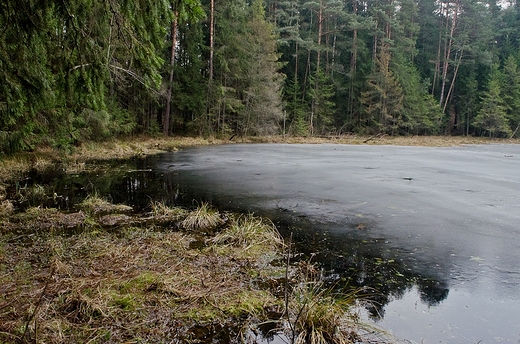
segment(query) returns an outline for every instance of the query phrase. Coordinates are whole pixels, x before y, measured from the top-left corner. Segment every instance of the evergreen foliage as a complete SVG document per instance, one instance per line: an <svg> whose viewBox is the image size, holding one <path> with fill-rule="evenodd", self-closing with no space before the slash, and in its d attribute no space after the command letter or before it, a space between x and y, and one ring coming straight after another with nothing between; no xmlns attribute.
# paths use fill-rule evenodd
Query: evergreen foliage
<svg viewBox="0 0 520 344"><path fill-rule="evenodd" d="M494 66L488 84L488 88L486 92L484 92L481 107L472 124L484 134L487 133L491 137L509 135L511 134L511 130L509 126L503 100L501 96L500 79L500 73L497 66Z"/></svg>
<svg viewBox="0 0 520 344"><path fill-rule="evenodd" d="M517 1L437 0L312 0L175 0L66 0L60 1L4 0L0 5L0 152L5 154L45 144L66 148L90 140L104 140L115 136L145 133L222 135L263 135L287 133L294 135L326 135L350 132L401 135L442 134L508 136L520 134L520 72L518 68L520 55L520 6Z"/></svg>

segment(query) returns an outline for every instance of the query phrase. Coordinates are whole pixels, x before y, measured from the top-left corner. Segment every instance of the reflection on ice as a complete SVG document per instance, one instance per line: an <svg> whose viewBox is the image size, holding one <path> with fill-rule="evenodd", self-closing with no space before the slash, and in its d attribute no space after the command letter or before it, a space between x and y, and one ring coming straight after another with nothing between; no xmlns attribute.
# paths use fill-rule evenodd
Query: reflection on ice
<svg viewBox="0 0 520 344"><path fill-rule="evenodd" d="M476 295L463 289L452 289L447 297L441 304L434 306L422 302L421 292L415 287L410 289L403 295L387 304L385 308L385 317L376 323L391 331L397 337L407 339L417 343L517 343L520 339L520 333L518 321L518 309L520 309L520 300L499 300L482 295ZM496 309L503 313L504 322L498 322L493 319Z"/></svg>

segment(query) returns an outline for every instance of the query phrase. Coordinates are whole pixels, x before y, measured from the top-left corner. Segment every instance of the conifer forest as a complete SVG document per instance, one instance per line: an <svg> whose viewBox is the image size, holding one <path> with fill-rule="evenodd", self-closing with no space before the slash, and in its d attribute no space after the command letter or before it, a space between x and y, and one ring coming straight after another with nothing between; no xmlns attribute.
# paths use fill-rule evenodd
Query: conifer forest
<svg viewBox="0 0 520 344"><path fill-rule="evenodd" d="M266 135L324 136L351 134L368 135L463 135L518 138L520 122L520 5L517 1L473 0L68 0L2 0L0 6L0 152L5 153L31 149L41 143L65 148L83 142L133 134L196 135L224 137Z"/></svg>

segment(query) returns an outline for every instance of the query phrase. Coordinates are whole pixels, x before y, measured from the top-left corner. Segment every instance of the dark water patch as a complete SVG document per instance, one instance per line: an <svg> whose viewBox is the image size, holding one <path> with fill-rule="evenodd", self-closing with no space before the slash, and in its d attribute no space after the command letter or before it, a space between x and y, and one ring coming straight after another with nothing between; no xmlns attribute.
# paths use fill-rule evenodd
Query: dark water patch
<svg viewBox="0 0 520 344"><path fill-rule="evenodd" d="M374 316L383 313L382 309L387 302L398 297L414 285L423 283L426 287L420 287L425 300L432 305L440 303L447 293L446 282L438 280L434 277L417 274L413 269L401 261L399 249L390 247L388 240L378 232L371 234L371 228L378 226L373 220L366 218L355 218L339 227L337 223L326 223L313 220L295 210L282 207L271 209L259 209L254 207L256 195L252 194L233 198L215 192L219 188L201 187L197 172L187 173L183 170L191 165L187 163L169 164L170 172L158 171L155 167L162 157L153 157L122 162L105 162L94 171L69 175L60 170L46 172L42 174L32 173L19 182L25 188L41 185L57 196L40 202L39 205L56 208L67 211L76 211L79 203L90 195L95 194L115 204L125 204L131 206L136 213L149 211L151 202L158 201L170 206L194 207L200 202L207 202L223 211L253 212L271 218L284 237L292 236L296 251L303 253L295 260L307 260L317 264L331 280L336 278L355 287L370 287L377 291L379 308L373 312ZM192 244L198 247L204 246L204 238L199 239ZM21 201L17 204L22 207L35 204Z"/></svg>
<svg viewBox="0 0 520 344"><path fill-rule="evenodd" d="M312 220L294 210L281 207L270 209L260 209L252 207L255 203L255 194L230 199L227 195L220 195L210 188L201 189L196 173L179 173L190 164L169 165L172 170L168 173L154 169L160 156L123 162L106 163L94 171L68 175L59 170L42 174L31 174L23 180L25 189L37 185L42 185L58 197L50 198L39 204L71 212L77 210L77 205L90 195L95 194L115 204L125 204L131 206L136 213L149 211L151 202L158 201L170 206L194 207L199 202L207 202L223 211L253 212L271 218L285 239L292 236L296 251L302 253L292 261L304 260L316 263L330 281L342 288L347 285L352 288L367 287L374 291L371 297L375 306L370 312L375 318L384 314L384 306L393 299L401 297L406 291L414 286L418 287L425 302L431 305L439 304L448 294L447 283L432 276L426 276L419 274L400 260L398 251L388 245L388 239L376 232L373 237L370 230L377 225L373 220L356 218L339 228L337 223L325 223ZM206 244L203 236L192 243L193 247L202 247ZM21 202L17 204L22 207L34 204Z"/></svg>

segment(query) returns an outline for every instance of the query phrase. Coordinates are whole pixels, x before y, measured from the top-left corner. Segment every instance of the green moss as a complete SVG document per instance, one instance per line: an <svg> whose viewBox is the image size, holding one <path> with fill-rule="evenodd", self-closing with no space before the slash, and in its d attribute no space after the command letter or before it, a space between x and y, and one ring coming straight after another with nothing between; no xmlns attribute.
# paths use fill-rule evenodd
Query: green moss
<svg viewBox="0 0 520 344"><path fill-rule="evenodd" d="M259 315L263 312L267 305L271 306L277 303L273 295L266 291L258 290L242 290L230 299L225 299L223 310L226 315L237 317L244 315Z"/></svg>
<svg viewBox="0 0 520 344"><path fill-rule="evenodd" d="M114 295L113 298L113 304L118 307L125 311L131 311L136 309L137 308L137 304L136 300L134 296L130 294L126 294L124 295Z"/></svg>
<svg viewBox="0 0 520 344"><path fill-rule="evenodd" d="M156 273L149 271L145 271L138 276L128 281L121 283L119 290L122 294L133 292L141 293L146 291L150 289L150 287L157 284L160 278Z"/></svg>

